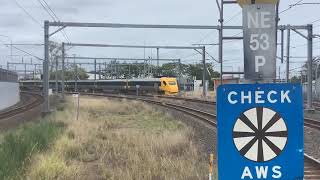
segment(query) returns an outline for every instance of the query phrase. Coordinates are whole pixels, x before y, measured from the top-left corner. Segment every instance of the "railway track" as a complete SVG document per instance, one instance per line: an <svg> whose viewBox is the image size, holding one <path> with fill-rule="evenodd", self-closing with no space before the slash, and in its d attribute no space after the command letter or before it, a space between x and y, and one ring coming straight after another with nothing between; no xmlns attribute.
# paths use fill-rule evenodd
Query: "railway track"
<svg viewBox="0 0 320 180"><path fill-rule="evenodd" d="M165 99L172 99L185 101L190 102L202 103L203 104L216 105L216 102L212 101L201 100L199 99L184 98L180 97L172 96L171 97L158 95L156 96L146 95L142 95L145 97L155 97ZM304 118L304 124L305 126L313 129L320 130L320 120L313 119L309 118ZM320 111L320 107L318 107L319 109ZM207 113L206 111L205 113Z"/></svg>
<svg viewBox="0 0 320 180"><path fill-rule="evenodd" d="M313 119L309 118L305 118L304 121L304 125L307 127L315 129L320 130L320 121L318 120Z"/></svg>
<svg viewBox="0 0 320 180"><path fill-rule="evenodd" d="M162 106L163 107L170 108L187 114L194 117L211 126L215 128L217 127L217 122L213 119L216 119L216 114L209 113L207 112L192 108L176 104L165 102L137 97L131 96L118 95L102 94L98 94L82 93L85 95L98 96L116 98L120 98L132 100L137 100ZM320 162L317 160L306 154L304 155L305 159L305 170L304 168L305 174L304 179L309 180L319 180L320 178ZM179 98L179 100L184 100L183 98Z"/></svg>
<svg viewBox="0 0 320 180"><path fill-rule="evenodd" d="M27 101L18 106L13 108L10 108L6 110L0 112L0 120L8 118L24 112L26 112L38 106L43 103L44 100L42 96L38 94L34 93L25 92L21 92L21 94L26 100Z"/></svg>

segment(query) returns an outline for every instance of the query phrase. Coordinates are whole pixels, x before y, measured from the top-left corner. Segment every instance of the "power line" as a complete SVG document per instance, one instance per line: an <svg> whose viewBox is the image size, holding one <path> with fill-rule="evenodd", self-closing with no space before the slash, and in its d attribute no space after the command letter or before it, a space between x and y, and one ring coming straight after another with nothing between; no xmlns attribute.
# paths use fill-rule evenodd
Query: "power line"
<svg viewBox="0 0 320 180"><path fill-rule="evenodd" d="M304 44L297 45L295 46L291 46L291 48L298 48L303 47L308 45L308 43L304 43ZM320 41L314 41L313 44L315 44L320 43Z"/></svg>
<svg viewBox="0 0 320 180"><path fill-rule="evenodd" d="M47 13L54 21L55 19L55 17L51 15L51 14L40 0L37 0L38 2Z"/></svg>
<svg viewBox="0 0 320 180"><path fill-rule="evenodd" d="M239 16L242 12L242 10L241 10L235 14L227 20L226 20L225 24L229 23L230 22L235 18ZM201 42L205 39L212 35L213 32L211 31L209 32L202 38L198 41L195 43L200 43Z"/></svg>
<svg viewBox="0 0 320 180"><path fill-rule="evenodd" d="M50 11L51 13L52 11L52 13L56 18L57 19L59 20L58 16L57 16L53 10L51 8L48 3L44 0L43 1Z"/></svg>
<svg viewBox="0 0 320 180"><path fill-rule="evenodd" d="M42 28L43 28L43 27L40 22L36 19L22 6L21 6L17 0L14 0L15 4L27 14L29 18L30 18Z"/></svg>
<svg viewBox="0 0 320 180"><path fill-rule="evenodd" d="M52 20L56 21L60 21L60 19L58 17L46 1L44 0L40 1L42 0L37 0L38 2L46 12L52 19ZM68 43L69 41L70 43L70 40L64 30L61 31L61 32L64 37Z"/></svg>
<svg viewBox="0 0 320 180"><path fill-rule="evenodd" d="M242 10L240 10L240 11L227 20L225 23L226 24L233 20L235 18L239 16L242 12Z"/></svg>
<svg viewBox="0 0 320 180"><path fill-rule="evenodd" d="M39 60L43 60L43 59L38 57L38 56L32 54L26 51L16 47L16 46L10 44L10 47L12 47L17 50L22 52L33 57L34 57ZM5 47L9 48L9 46L5 44L2 40L0 40Z"/></svg>
<svg viewBox="0 0 320 180"><path fill-rule="evenodd" d="M46 1L47 0L42 0L45 4L49 10L58 21L60 21L60 19L49 5ZM65 37L68 42L71 42L64 29L62 31L63 36Z"/></svg>
<svg viewBox="0 0 320 180"><path fill-rule="evenodd" d="M299 1L291 5L286 9L281 11L280 13L279 11L279 14L283 13L289 10L297 5L303 1L304 0L299 0Z"/></svg>

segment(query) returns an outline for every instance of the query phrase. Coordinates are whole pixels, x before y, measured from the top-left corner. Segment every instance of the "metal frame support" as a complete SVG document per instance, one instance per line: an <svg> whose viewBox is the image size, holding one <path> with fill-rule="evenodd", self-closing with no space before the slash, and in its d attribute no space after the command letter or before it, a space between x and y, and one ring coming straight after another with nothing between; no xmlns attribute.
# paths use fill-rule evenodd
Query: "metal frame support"
<svg viewBox="0 0 320 180"><path fill-rule="evenodd" d="M207 93L206 80L206 74L207 70L206 65L206 53L205 46L202 47L202 52L203 68L203 81L202 79L203 85L203 96L206 97L207 97Z"/></svg>
<svg viewBox="0 0 320 180"><path fill-rule="evenodd" d="M286 51L287 49L286 56L287 54L286 61L286 81L288 84L290 80L290 76L289 78L290 74L290 68L289 70L290 66L289 64L290 62L290 36L291 34L290 29L287 29L287 47Z"/></svg>
<svg viewBox="0 0 320 180"><path fill-rule="evenodd" d="M62 27L53 32L54 33L49 34L49 36L51 36L62 30L68 26L62 26Z"/></svg>
<svg viewBox="0 0 320 180"><path fill-rule="evenodd" d="M284 63L284 29L281 29L281 63ZM279 77L280 79L280 76Z"/></svg>
<svg viewBox="0 0 320 180"><path fill-rule="evenodd" d="M46 113L50 112L49 99L49 21L45 21L44 24L44 58L45 56L43 63L43 92L44 100L42 113Z"/></svg>
<svg viewBox="0 0 320 180"><path fill-rule="evenodd" d="M44 94L43 112L45 113L50 111L49 100L49 93L48 95L49 89L49 37L54 34L66 27L93 27L116 28L126 28L157 29L214 29L219 30L219 43L221 47L219 47L219 59L221 63L221 80L222 78L222 69L223 65L222 61L222 38L223 32L222 34L223 29L235 29L242 30L242 26L216 26L182 25L158 25L136 24L126 24L104 23L88 23L66 22L54 22L44 21L44 50L43 71L43 96ZM220 17L221 25L223 25L223 4L233 4L237 1L225 1L221 0ZM306 26L290 26L291 29L309 29L309 31L312 35L312 29L310 30L310 25ZM53 33L49 35L49 26L57 26L62 27ZM288 27L283 25L277 26L285 29ZM308 51L312 56L312 49ZM312 48L312 39L310 48ZM195 46L193 49L197 49Z"/></svg>
<svg viewBox="0 0 320 180"><path fill-rule="evenodd" d="M96 70L97 72L96 68L96 65L97 63L95 58L94 61L94 81L96 81L97 80L96 75Z"/></svg>
<svg viewBox="0 0 320 180"><path fill-rule="evenodd" d="M312 102L313 104L312 86L313 76L312 78L312 73L313 55L313 25L311 24L306 25L308 26L308 80L307 97L307 108L311 110L312 110L313 107Z"/></svg>
<svg viewBox="0 0 320 180"><path fill-rule="evenodd" d="M58 82L58 67L59 61L58 63L58 58L56 58L55 65L55 90L56 92L54 93L58 94L59 93Z"/></svg>
<svg viewBox="0 0 320 180"><path fill-rule="evenodd" d="M141 61L150 60L146 58L123 58L119 57L117 58L101 57L87 57L77 56L74 58L78 59L91 60L97 59L95 60L109 60L113 61L116 60L133 61ZM158 60L160 61L177 61L180 59L176 59L172 58L174 59L160 59ZM75 57L67 56L66 55L65 59L72 59ZM151 60L157 60L159 59L153 59L151 57Z"/></svg>
<svg viewBox="0 0 320 180"><path fill-rule="evenodd" d="M159 68L159 57L160 59L159 54L159 48L157 48L157 75L159 76L160 75Z"/></svg>
<svg viewBox="0 0 320 180"><path fill-rule="evenodd" d="M224 13L223 14L224 8L224 0L221 0L220 6L219 11L220 9L220 17L219 21L220 25L219 34L219 54L220 70L220 85L224 84L223 83L223 28L224 28L223 24L224 18L223 19ZM242 27L241 28L242 30Z"/></svg>
<svg viewBox="0 0 320 180"><path fill-rule="evenodd" d="M78 86L77 88L78 82L78 67L76 63L74 61L75 73L75 86L74 91L77 92L78 92Z"/></svg>
<svg viewBox="0 0 320 180"><path fill-rule="evenodd" d="M158 49L156 48L163 49L200 49L198 50L202 49L202 47L188 46L156 46L148 45L150 46L140 45L128 45L110 44L97 44L79 43L66 43L66 45L76 47L74 46L85 47L105 47L122 48L141 48L146 49L144 48L154 49Z"/></svg>
<svg viewBox="0 0 320 180"><path fill-rule="evenodd" d="M209 29L207 30L214 29L219 30L221 26L201 25L174 25L144 24L129 24L109 23L91 23L71 22L64 22L58 21L60 22L49 22L49 26L56 26L77 27L90 27L119 28L123 28L144 29L188 29L192 30L193 28L194 30ZM243 30L242 26L224 26L224 29L236 29ZM298 25L294 25L296 26L290 26L294 29L307 29L307 26L303 25L302 26ZM281 25L285 28L287 26Z"/></svg>
<svg viewBox="0 0 320 180"><path fill-rule="evenodd" d="M61 84L62 88L62 98L64 101L65 97L65 75L64 77L65 71L65 44L63 41L62 46L62 72L61 74L62 78L61 76L62 82Z"/></svg>

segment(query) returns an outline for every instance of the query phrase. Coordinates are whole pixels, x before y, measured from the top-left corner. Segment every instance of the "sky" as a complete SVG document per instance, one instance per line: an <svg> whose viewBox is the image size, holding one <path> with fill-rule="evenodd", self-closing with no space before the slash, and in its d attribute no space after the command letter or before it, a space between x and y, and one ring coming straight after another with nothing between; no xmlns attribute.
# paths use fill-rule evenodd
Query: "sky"
<svg viewBox="0 0 320 180"><path fill-rule="evenodd" d="M158 24L178 25L182 24L193 25L218 25L219 14L215 0L163 0L159 1L141 0L32 0L26 1L20 0L0 0L1 7L0 16L0 65L4 67L8 61L21 62L22 57L27 62L33 61L38 62L31 55L43 58L43 46L15 46L21 50L12 49L13 58L10 57L11 49L3 44L10 43L43 43L43 24L44 20L54 21L54 19L67 22L90 22L113 23ZM64 32L57 33L50 39L58 43L66 42L81 43L144 45L159 45L190 46L195 43L218 43L218 30L178 30L156 29L121 29L99 28L73 28L67 27ZM300 0L280 0L280 11L287 10L280 14L280 24L305 25L314 22L314 34L320 34L320 15L319 11L320 5L306 5L296 6L288 9L289 5L294 4ZM99 57L141 58L156 57L156 50L144 49L75 47L67 51L68 55ZM224 48L225 71L243 71L243 51L242 40L225 43ZM306 60L307 51L306 40L292 31L291 48L291 56L304 58L292 59L291 69L292 75L299 73L302 62ZM195 63L200 62L202 56L193 50L160 50L160 58L179 58L185 63ZM242 8L237 5L225 5L225 18L226 25L242 25ZM218 46L207 46L207 50L214 58L218 59ZM320 39L314 39L314 56L320 55ZM285 65L279 62L277 64L282 79L285 74ZM242 33L238 30L225 30L225 36ZM42 5L46 6L46 2L55 15L47 13ZM210 59L209 63L213 63L218 71L220 65ZM301 2L319 2L316 0L304 0ZM23 69L23 66L17 66L16 69ZM53 32L55 28L51 27L49 32ZM82 62L89 62L88 59Z"/></svg>

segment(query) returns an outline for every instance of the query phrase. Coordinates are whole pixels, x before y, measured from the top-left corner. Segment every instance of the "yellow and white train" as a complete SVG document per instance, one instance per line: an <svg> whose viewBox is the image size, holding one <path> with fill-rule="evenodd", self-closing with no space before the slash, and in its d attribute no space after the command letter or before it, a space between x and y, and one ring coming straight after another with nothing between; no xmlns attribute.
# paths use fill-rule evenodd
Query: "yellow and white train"
<svg viewBox="0 0 320 180"><path fill-rule="evenodd" d="M139 92L144 93L160 94L173 95L177 94L179 91L177 79L173 77L163 77L159 78L155 78L133 79L125 79L103 80L91 80L65 81L65 89L68 91L74 91L76 87L78 91L83 92L99 91L104 92L125 92L136 91L139 87ZM20 88L23 90L42 90L42 80L27 80L25 81L20 81ZM55 88L55 81L50 81L50 88L54 90ZM58 84L59 91L61 91L61 81L59 81Z"/></svg>

